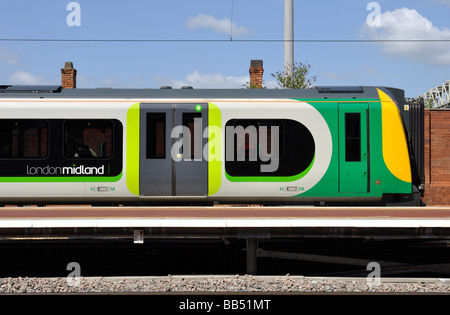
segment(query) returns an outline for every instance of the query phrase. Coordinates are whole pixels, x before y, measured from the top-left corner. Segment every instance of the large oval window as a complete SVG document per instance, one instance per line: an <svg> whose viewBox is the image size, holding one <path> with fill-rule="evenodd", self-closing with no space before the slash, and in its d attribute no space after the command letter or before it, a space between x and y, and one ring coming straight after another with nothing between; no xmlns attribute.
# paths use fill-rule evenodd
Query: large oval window
<svg viewBox="0 0 450 315"><path fill-rule="evenodd" d="M225 139L225 169L229 178L234 176L237 181L237 177L293 177L303 173L303 177L311 167L313 163L315 155L315 144L314 139L311 133L304 125L297 121L288 119L233 119L226 122Z"/></svg>

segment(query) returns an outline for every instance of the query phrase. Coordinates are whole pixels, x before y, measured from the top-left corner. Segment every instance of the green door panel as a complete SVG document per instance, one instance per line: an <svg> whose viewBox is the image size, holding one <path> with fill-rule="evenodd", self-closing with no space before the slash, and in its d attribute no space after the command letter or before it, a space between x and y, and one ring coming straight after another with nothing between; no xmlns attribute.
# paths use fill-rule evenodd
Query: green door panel
<svg viewBox="0 0 450 315"><path fill-rule="evenodd" d="M368 165L369 161L368 142L368 103L339 103L339 192L344 193L360 193L369 192L369 180Z"/></svg>

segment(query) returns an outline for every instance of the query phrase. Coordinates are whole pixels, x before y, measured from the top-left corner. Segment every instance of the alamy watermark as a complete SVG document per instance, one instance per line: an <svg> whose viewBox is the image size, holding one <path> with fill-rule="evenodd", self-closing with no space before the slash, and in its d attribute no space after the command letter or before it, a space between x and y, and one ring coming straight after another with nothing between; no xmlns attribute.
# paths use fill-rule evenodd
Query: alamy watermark
<svg viewBox="0 0 450 315"><path fill-rule="evenodd" d="M70 2L69 4L68 2L66 9L67 11L71 11L67 16L66 21L67 25L71 27L76 26L81 26L81 7L79 3L77 2Z"/></svg>
<svg viewBox="0 0 450 315"><path fill-rule="evenodd" d="M66 282L68 286L75 287L80 286L81 282L80 278L81 276L81 268L79 263L75 262L71 262L67 265L66 269L67 271L71 271L66 278Z"/></svg>
<svg viewBox="0 0 450 315"><path fill-rule="evenodd" d="M369 27L377 27L381 26L381 5L377 2L369 2L366 8L367 11L371 11L367 17L366 22ZM76 26L81 26L81 5L77 2L69 2L67 5L66 10L71 12L67 16L66 21L67 25L71 27Z"/></svg>
<svg viewBox="0 0 450 315"><path fill-rule="evenodd" d="M369 2L366 8L367 11L371 11L367 17L366 22L369 27L377 27L381 26L381 5L377 2ZM67 25L71 27L76 26L81 26L81 5L77 2L69 2L66 7L66 10L71 12L67 16L66 21Z"/></svg>
<svg viewBox="0 0 450 315"><path fill-rule="evenodd" d="M230 162L239 161L260 162L260 172L267 173L278 171L280 152L280 132L278 126L261 126L249 125L245 127L241 125L225 127L225 161ZM171 158L177 162L183 160L187 161L204 159L208 161L222 161L222 156L218 154L219 150L214 149L222 145L217 135L223 135L221 128L216 126L207 126L201 134L200 128L194 128L193 132L186 126L175 126L171 132L171 136L175 141L171 148ZM208 138L213 135L205 146L201 147L201 138ZM201 118L194 118L194 125L201 126Z"/></svg>
<svg viewBox="0 0 450 315"><path fill-rule="evenodd" d="M366 270L371 271L367 277L366 280L367 285L370 286L376 286L380 285L381 281L381 268L379 263L375 262L370 262L367 266Z"/></svg>
<svg viewBox="0 0 450 315"><path fill-rule="evenodd" d="M261 172L274 172L278 169L279 161L279 126L271 126L270 131L270 140L268 137L268 126L261 126L257 129L254 125L250 125L245 128L242 126L226 126L226 161L234 161L234 157L236 154L236 161L245 161L248 156L249 161L257 161L258 159L263 162L271 162L268 164L261 164L260 169ZM248 143L245 139L248 134ZM236 137L236 145L235 142L235 135Z"/></svg>
<svg viewBox="0 0 450 315"><path fill-rule="evenodd" d="M369 27L380 27L381 25L381 7L379 3L377 2L371 2L366 6L367 11L371 11L367 17L366 22Z"/></svg>

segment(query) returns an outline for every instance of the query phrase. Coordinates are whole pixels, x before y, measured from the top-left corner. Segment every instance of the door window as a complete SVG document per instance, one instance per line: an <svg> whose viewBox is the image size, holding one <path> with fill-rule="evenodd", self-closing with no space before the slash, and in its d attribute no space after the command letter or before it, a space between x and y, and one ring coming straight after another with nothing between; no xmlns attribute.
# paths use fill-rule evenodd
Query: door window
<svg viewBox="0 0 450 315"><path fill-rule="evenodd" d="M345 113L345 160L348 162L361 162L361 117L360 113Z"/></svg>
<svg viewBox="0 0 450 315"><path fill-rule="evenodd" d="M147 113L147 131L146 158L149 159L166 159L166 113Z"/></svg>

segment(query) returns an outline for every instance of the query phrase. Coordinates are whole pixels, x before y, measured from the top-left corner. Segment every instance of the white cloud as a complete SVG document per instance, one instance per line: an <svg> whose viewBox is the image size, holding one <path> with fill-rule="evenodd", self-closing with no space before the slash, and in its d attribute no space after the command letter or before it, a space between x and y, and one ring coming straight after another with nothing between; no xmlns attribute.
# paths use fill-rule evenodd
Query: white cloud
<svg viewBox="0 0 450 315"><path fill-rule="evenodd" d="M184 86L191 86L195 89L240 89L245 88L244 84L248 84L250 79L249 76L227 76L220 74L203 74L196 70L192 73L187 75L184 79L180 80L176 80L161 76L154 77L154 81L160 86L170 86L174 88L180 88ZM279 88L278 83L274 80L263 80L263 84L266 88L270 89Z"/></svg>
<svg viewBox="0 0 450 315"><path fill-rule="evenodd" d="M16 53L11 52L7 47L2 47L0 51L0 60L8 63L9 64L18 64L20 59L18 54Z"/></svg>
<svg viewBox="0 0 450 315"><path fill-rule="evenodd" d="M279 84L276 80L263 80L263 86L264 86L268 89L277 89L281 88Z"/></svg>
<svg viewBox="0 0 450 315"><path fill-rule="evenodd" d="M240 36L250 34L250 30L243 26L238 26L234 23L232 24L230 19L226 18L219 20L212 15L199 14L195 17L189 18L186 23L186 27L190 29L204 28L208 28L220 33L231 34L231 25L232 27L232 36Z"/></svg>
<svg viewBox="0 0 450 315"><path fill-rule="evenodd" d="M88 76L81 74L77 74L77 88L96 88L101 87L106 88L144 88L148 87L143 77L137 77L125 78L117 76L113 76L104 78L99 78Z"/></svg>
<svg viewBox="0 0 450 315"><path fill-rule="evenodd" d="M53 83L48 79L41 75L37 76L31 73L24 71L16 71L10 76L9 80L11 84L26 85L41 85L54 84L54 81Z"/></svg>
<svg viewBox="0 0 450 315"><path fill-rule="evenodd" d="M381 14L381 25L369 27L366 23L362 28L362 34L367 36L372 39L377 40L421 40L425 39L442 40L450 40L450 30L447 28L440 29L434 25L431 21L421 15L415 10L411 10L407 8L403 8ZM417 62L440 65L450 65L450 42L426 42L414 41L412 42L380 42L379 44L384 52L392 57L405 58Z"/></svg>
<svg viewBox="0 0 450 315"><path fill-rule="evenodd" d="M156 83L162 86L171 86L174 88L180 88L183 86L191 86L195 88L216 88L220 89L233 88L242 88L245 83L249 81L249 76L225 76L221 74L201 74L197 69L192 73L187 75L184 79L180 80L176 80L159 76L155 77L154 79Z"/></svg>

